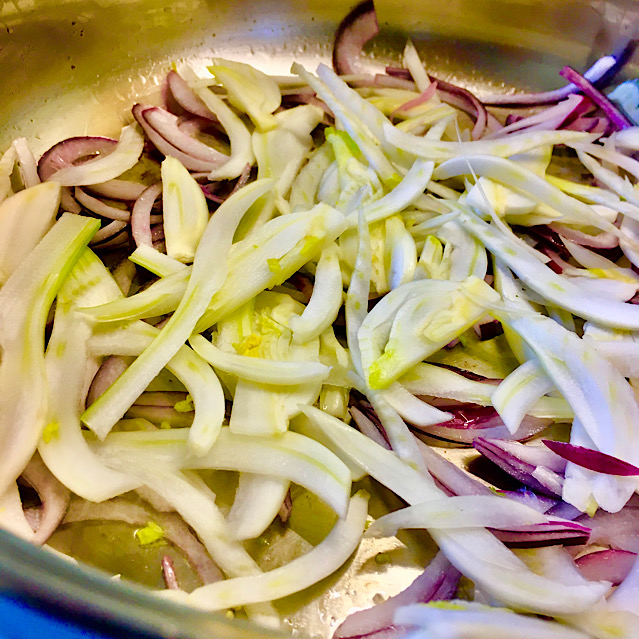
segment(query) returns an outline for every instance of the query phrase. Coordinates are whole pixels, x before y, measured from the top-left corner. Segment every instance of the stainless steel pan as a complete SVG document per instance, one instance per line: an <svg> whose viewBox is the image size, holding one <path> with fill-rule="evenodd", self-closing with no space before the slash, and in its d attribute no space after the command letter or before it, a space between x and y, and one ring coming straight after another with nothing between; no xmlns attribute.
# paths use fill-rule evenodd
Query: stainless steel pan
<svg viewBox="0 0 639 639"><path fill-rule="evenodd" d="M141 96L150 101L157 95L160 80L174 60L206 58L213 54L248 61L265 70L286 74L294 58L311 68L330 57L333 33L349 6L330 0L102 0L11 0L0 2L0 150L17 136L26 136L37 154L68 135L113 134L130 115L130 105ZM556 73L566 63L582 69L599 56L614 50L627 39L639 35L639 0L376 0L381 33L366 53L372 64L396 61L409 34L433 74L476 90L547 89L561 84ZM93 570L78 567L0 532L0 590L37 602L61 614L70 614L91 626L106 624L122 635L134 631L161 637L234 638L280 636L242 621L195 611L162 602L139 587L113 581ZM420 557L408 548L400 564L379 580L355 569L302 614L291 615L292 623L314 635L327 628L331 617L372 598L381 589L397 590L415 576ZM466 461L457 453L458 463Z"/></svg>

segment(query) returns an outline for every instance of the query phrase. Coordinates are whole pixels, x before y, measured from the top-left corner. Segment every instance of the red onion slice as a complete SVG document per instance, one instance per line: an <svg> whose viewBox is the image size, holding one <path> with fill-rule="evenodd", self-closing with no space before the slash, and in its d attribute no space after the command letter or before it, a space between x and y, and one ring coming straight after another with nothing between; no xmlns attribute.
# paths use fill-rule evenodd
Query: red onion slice
<svg viewBox="0 0 639 639"><path fill-rule="evenodd" d="M47 180L52 175L61 169L71 166L80 164L93 159L99 155L107 154L113 151L117 144L117 140L111 138L103 137L80 136L68 138L54 145L42 155L38 163L38 174L43 181Z"/></svg>
<svg viewBox="0 0 639 639"><path fill-rule="evenodd" d="M572 95L564 100L553 106L547 108L526 118L522 118L506 126L491 137L500 137L507 134L525 129L527 131L557 129L562 128L564 124L577 118L594 109L594 105L588 96L578 95Z"/></svg>
<svg viewBox="0 0 639 639"><path fill-rule="evenodd" d="M94 158L99 155L107 154L113 151L117 144L117 140L105 137L81 136L68 138L56 144L50 148L40 157L37 167L38 174L41 180L45 181L60 169L70 166L81 164ZM74 198L69 187L62 187L61 192L61 208L65 211L77 214L81 213L82 208Z"/></svg>
<svg viewBox="0 0 639 639"><path fill-rule="evenodd" d="M461 407L455 407L447 406L446 410L453 413L453 420L430 426L411 426L423 433L436 438L459 443L472 444L473 440L479 436L498 439L522 441L531 437L543 431L551 424L551 420L537 418L526 416L517 432L512 435L505 425L494 408L490 406L480 406L472 404L462 404Z"/></svg>
<svg viewBox="0 0 639 639"><path fill-rule="evenodd" d="M483 103L472 93L466 89L430 76L432 82L437 82L437 92L443 102L450 105L458 108L468 114L475 122L474 128L472 129L471 136L473 140L477 140L483 136L486 130L495 131L500 129L501 125L496 118L487 112Z"/></svg>
<svg viewBox="0 0 639 639"><path fill-rule="evenodd" d="M554 230L562 237L576 244L587 247L599 249L611 249L619 246L619 240L618 236L611 232L602 232L596 235L588 234L578 230L555 223L550 223L550 228Z"/></svg>
<svg viewBox="0 0 639 639"><path fill-rule="evenodd" d="M118 179L114 179L103 183L84 187L89 191L98 196L111 199L129 202L134 201L139 197L146 187L144 184Z"/></svg>
<svg viewBox="0 0 639 639"><path fill-rule="evenodd" d="M86 401L86 406L89 406L107 390L128 367L126 359L120 356L109 356L102 364L95 375L91 384Z"/></svg>
<svg viewBox="0 0 639 639"><path fill-rule="evenodd" d="M553 497L560 497L562 493L563 481L563 476L557 473L562 473L566 465L561 463L561 458L554 454L544 456L544 448L532 448L524 445L492 438L476 437L473 442L473 446L485 457L490 460L515 479L537 492Z"/></svg>
<svg viewBox="0 0 639 639"><path fill-rule="evenodd" d="M612 549L608 549L590 553L582 556L575 560L575 563L584 577L591 581L609 581L615 586L619 585L628 575L637 558L637 554L632 552Z"/></svg>
<svg viewBox="0 0 639 639"><path fill-rule="evenodd" d="M450 563L440 551L422 573L410 586L400 593L373 607L356 612L347 617L335 631L332 639L353 639L379 637L378 632L394 629L393 620L395 612L399 607L415 603L425 603L433 600L439 595L440 599L449 598L455 593L461 575Z"/></svg>
<svg viewBox="0 0 639 639"><path fill-rule="evenodd" d="M534 106L553 103L557 102L578 91L578 87L574 84L570 84L558 89L536 93L527 93L506 95L502 94L490 94L482 97L482 101L489 106ZM604 78L613 74L619 69L623 61L622 56L604 56L595 62L583 75L592 82L597 82Z"/></svg>
<svg viewBox="0 0 639 639"><path fill-rule="evenodd" d="M509 547L518 548L532 548L556 545L582 545L588 542L592 529L577 523L566 521L557 522L551 521L546 524L537 524L505 530L490 529L496 537Z"/></svg>
<svg viewBox="0 0 639 639"><path fill-rule="evenodd" d="M38 494L41 504L36 517L38 524L32 542L39 545L44 544L58 527L65 515L70 501L70 492L48 469L37 453L29 463L23 472L22 477Z"/></svg>
<svg viewBox="0 0 639 639"><path fill-rule="evenodd" d="M180 588L175 571L174 563L171 557L165 554L162 559L161 565L163 578L167 589L174 590L179 590Z"/></svg>
<svg viewBox="0 0 639 639"><path fill-rule="evenodd" d="M167 75L166 80L167 86L177 104L185 110L195 115L208 120L217 121L217 117L213 114L199 97L192 90L186 81L175 71L171 70Z"/></svg>
<svg viewBox="0 0 639 639"><path fill-rule="evenodd" d="M496 132L502 128L502 124L491 114L487 111L484 104L470 91L457 85L442 80L429 75L429 79L437 85L437 93L443 102L461 110L470 116L476 122L470 136L474 139L478 139L483 136L485 132ZM410 73L407 69L391 67L385 68L389 76L376 76L376 84L381 86L414 89Z"/></svg>
<svg viewBox="0 0 639 639"><path fill-rule="evenodd" d="M176 158L189 170L196 171L210 172L229 158L209 147L180 131L178 127L178 118L162 108L135 104L132 110L133 115L155 147L164 155ZM157 130L154 126L159 126L161 130ZM203 152L202 147L209 150ZM200 156L194 155L200 152Z"/></svg>
<svg viewBox="0 0 639 639"><path fill-rule="evenodd" d="M444 425L437 425L420 428L423 433L440 440L470 445L476 437L480 435L493 438L517 441L524 441L544 431L551 424L551 420L540 419L526 416L517 432L513 436L501 420L494 419L480 427L468 428L451 428Z"/></svg>
<svg viewBox="0 0 639 639"><path fill-rule="evenodd" d="M351 75L359 72L359 57L365 44L379 33L379 27L373 0L365 0L355 7L351 11L341 22L335 35L332 58L334 71L340 75Z"/></svg>
<svg viewBox="0 0 639 639"><path fill-rule="evenodd" d="M128 225L126 222L115 220L100 229L94 236L90 243L90 246L102 245L102 247L106 246L105 242L117 239L117 238ZM117 244L110 244L110 246L123 244L126 241L122 238L118 240Z"/></svg>
<svg viewBox="0 0 639 639"><path fill-rule="evenodd" d="M391 118L396 113L400 111L408 111L427 102L436 94L437 86L437 81L435 81L430 83L426 90L422 92L419 96L408 101L398 107L391 113Z"/></svg>
<svg viewBox="0 0 639 639"><path fill-rule="evenodd" d="M142 193L133 206L131 218L131 229L133 238L137 246L144 244L149 246L153 246L151 227L151 210L156 200L162 192L162 183L157 183L150 186Z"/></svg>
<svg viewBox="0 0 639 639"><path fill-rule="evenodd" d="M90 195L80 187L74 187L74 196L77 201L88 210L98 216L113 220L117 220L125 222L129 221L131 217L130 211L111 206L101 200Z"/></svg>
<svg viewBox="0 0 639 639"><path fill-rule="evenodd" d="M567 443L543 439L543 443L556 454L577 465L599 473L620 476L635 476L639 475L639 468L629 463L610 455L581 446L577 446Z"/></svg>
<svg viewBox="0 0 639 639"><path fill-rule="evenodd" d="M579 90L592 99L602 110L616 129L621 130L632 127L633 123L602 93L586 78L570 67L566 66L560 71L560 75L577 86Z"/></svg>

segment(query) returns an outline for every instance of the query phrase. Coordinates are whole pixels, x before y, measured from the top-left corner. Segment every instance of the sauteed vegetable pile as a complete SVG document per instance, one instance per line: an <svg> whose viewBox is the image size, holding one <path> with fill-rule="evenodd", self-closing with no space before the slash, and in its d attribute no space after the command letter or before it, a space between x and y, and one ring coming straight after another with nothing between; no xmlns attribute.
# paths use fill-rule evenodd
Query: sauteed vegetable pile
<svg viewBox="0 0 639 639"><path fill-rule="evenodd" d="M293 63L291 76L275 77L238 61L214 58L205 70L180 64L168 73L158 104L136 104L118 139L85 136L64 139L35 160L25 139L16 139L0 161L0 525L38 544L78 522L125 522L139 548L178 548L181 563L162 549L156 567L166 587L157 594L207 610L240 614L266 626L282 626L278 601L328 578L350 561L364 537L390 537L407 528L426 531L440 550L406 591L342 619L330 619L326 632L337 638L372 636L612 638L636 636L639 587L639 363L639 128L633 120L639 89L631 80L605 93L634 47L603 57L582 74L568 66L559 72L568 84L549 93L478 96L430 74L410 41L398 66L373 75L362 66L361 49L378 31L374 5L368 0L351 11L336 33L332 65L310 70ZM321 530L312 543L290 549L286 562L264 569L254 551L273 525L284 530L297 515ZM499 480L494 485L442 454L450 445L473 447ZM394 498L385 515L369 515L369 487ZM223 481L233 486L228 501L219 493Z"/></svg>

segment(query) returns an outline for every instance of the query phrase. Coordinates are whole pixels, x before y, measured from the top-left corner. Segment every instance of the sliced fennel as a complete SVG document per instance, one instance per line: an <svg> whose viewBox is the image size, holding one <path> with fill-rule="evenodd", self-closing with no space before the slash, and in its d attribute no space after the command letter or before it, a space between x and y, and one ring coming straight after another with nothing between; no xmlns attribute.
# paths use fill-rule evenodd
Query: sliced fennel
<svg viewBox="0 0 639 639"><path fill-rule="evenodd" d="M220 289L227 277L226 259L232 242L233 235L241 218L251 204L271 186L271 181L257 181L243 188L225 202L210 220L198 246L185 293L178 307L167 324L153 342L97 401L83 413L81 420L100 436L104 437L151 381L179 350L194 330L196 324L208 306L214 293Z"/></svg>
<svg viewBox="0 0 639 639"><path fill-rule="evenodd" d="M365 372L370 386L377 389L386 387L415 365L457 337L485 315L490 304L496 302L497 294L488 285L473 276L459 283L421 279L411 290L411 298L399 306L386 334L380 328L374 333L360 330L360 351L364 341L368 347ZM378 317L377 306L369 315L372 325ZM404 295L401 286L387 296L387 300L395 293ZM388 320L381 326L388 326Z"/></svg>
<svg viewBox="0 0 639 639"><path fill-rule="evenodd" d="M281 103L281 95L277 83L270 77L248 64L223 59L215 58L212 65L207 68L227 90L231 104L249 115L260 131L268 131L276 126L276 121L272 114Z"/></svg>
<svg viewBox="0 0 639 639"><path fill-rule="evenodd" d="M85 377L94 373L98 366L97 358L89 353L88 345L91 335L91 328L85 317L76 310L81 305L108 301L121 296L119 288L99 258L90 249L85 249L64 283L58 295L53 329L45 358L48 386L48 404L45 431L48 435L41 439L38 448L43 460L49 469L63 484L77 495L94 502L103 501L137 487L137 481L104 465L90 449L82 434L78 408L84 404L83 392L86 383Z"/></svg>
<svg viewBox="0 0 639 639"><path fill-rule="evenodd" d="M44 352L45 327L49 310L65 278L99 227L97 220L65 213L16 269L0 291L0 345L2 349L2 360L0 364L0 448L6 455L6 461L0 467L0 493L4 493L20 474L33 454L46 424L47 386Z"/></svg>
<svg viewBox="0 0 639 639"><path fill-rule="evenodd" d="M220 349L200 335L190 338L190 343L194 350L215 368L247 380L275 385L294 385L327 379L329 370L321 363L308 362L278 361L229 353Z"/></svg>
<svg viewBox="0 0 639 639"><path fill-rule="evenodd" d="M60 202L60 185L55 182L45 182L19 192L3 200L0 204L0 285L4 283L53 225Z"/></svg>
<svg viewBox="0 0 639 639"><path fill-rule="evenodd" d="M460 211L460 216L468 231L480 239L489 250L516 273L522 282L558 307L566 309L581 317L615 328L634 330L639 329L639 310L632 305L613 301L607 298L586 293L567 278L557 274L523 250L507 236L469 211Z"/></svg>
<svg viewBox="0 0 639 639"><path fill-rule="evenodd" d="M343 297L343 288L341 271L339 261L339 254L335 244L331 244L323 251L317 264L312 294L308 304L301 315L292 317L288 325L293 331L294 340L303 343L320 335L333 324L342 305Z"/></svg>
<svg viewBox="0 0 639 639"><path fill-rule="evenodd" d="M299 591L319 581L337 570L357 548L366 522L368 497L364 491L360 491L351 498L347 514L343 519L339 519L325 539L304 555L295 559L280 567L264 573L259 576L224 581L198 588L189 595L188 602L205 609L216 610L258 602L275 600Z"/></svg>
<svg viewBox="0 0 639 639"><path fill-rule="evenodd" d="M523 504L512 501L496 495L474 495L470 496L455 496L403 508L383 516L371 524L367 529L366 536L392 536L400 529L413 528L440 528L444 529L490 527L508 529L514 527L547 522L547 518L535 510Z"/></svg>
<svg viewBox="0 0 639 639"><path fill-rule="evenodd" d="M192 262L199 243L205 231L209 218L209 212L205 197L199 185L179 160L168 156L161 164L163 209L163 221L166 249L166 255L181 262Z"/></svg>

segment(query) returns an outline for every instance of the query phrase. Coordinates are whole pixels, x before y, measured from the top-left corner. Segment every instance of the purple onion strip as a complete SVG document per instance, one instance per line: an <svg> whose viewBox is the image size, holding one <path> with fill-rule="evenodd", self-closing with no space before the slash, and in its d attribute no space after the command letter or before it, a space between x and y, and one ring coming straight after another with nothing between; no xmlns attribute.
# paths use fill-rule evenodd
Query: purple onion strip
<svg viewBox="0 0 639 639"><path fill-rule="evenodd" d="M441 597L455 593L461 575L450 563L440 551L422 573L410 586L400 593L373 607L353 613L344 620L334 633L333 639L353 639L370 636L381 631L393 628L393 618L395 612L399 607L415 603L425 603L434 599L437 594Z"/></svg>
<svg viewBox="0 0 639 639"><path fill-rule="evenodd" d="M132 110L133 115L155 147L164 155L176 158L189 170L210 172L219 165L211 160L195 157L189 150L178 147L181 142L190 137L180 131L177 125L177 117L159 108L136 104ZM163 130L171 139L166 138L163 134L156 130L147 118L153 110L161 112L163 116ZM176 144L173 143L173 138L176 134L179 138ZM201 144L192 138L193 143Z"/></svg>
<svg viewBox="0 0 639 639"><path fill-rule="evenodd" d="M364 0L350 11L340 24L335 35L332 56L333 68L338 75L348 75L357 73L359 69L359 58L364 45L379 33L379 28L373 0Z"/></svg>
<svg viewBox="0 0 639 639"><path fill-rule="evenodd" d="M200 117L208 120L217 121L217 117L212 113L201 99L192 90L186 81L175 71L171 69L166 78L167 86L178 105L188 112Z"/></svg>
<svg viewBox="0 0 639 639"><path fill-rule="evenodd" d="M629 463L610 455L581 446L577 446L567 443L543 439L543 443L556 454L577 465L599 473L620 476L635 476L639 475L639 468Z"/></svg>
<svg viewBox="0 0 639 639"><path fill-rule="evenodd" d="M566 98L570 94L575 93L580 89L574 84L569 84L561 88L545 92L513 94L506 95L502 94L491 94L483 96L482 101L489 106L534 106L553 103ZM604 56L595 62L584 74L591 82L597 82L604 77L613 73L620 66L620 61L619 57L611 56Z"/></svg>
<svg viewBox="0 0 639 639"><path fill-rule="evenodd" d="M22 473L22 477L38 494L41 504L36 518L38 524L32 542L39 545L44 544L58 527L65 515L70 501L70 492L48 469L37 453L31 460Z"/></svg>
<svg viewBox="0 0 639 639"><path fill-rule="evenodd" d="M174 590L179 590L180 588L175 571L174 563L172 559L169 555L164 555L161 562L162 574L167 589Z"/></svg>
<svg viewBox="0 0 639 639"><path fill-rule="evenodd" d="M541 481L541 477L533 475L540 465L524 460L511 449L506 448L507 442L503 442L493 438L476 437L473 442L473 446L485 457L490 460L511 476L533 490L552 497L562 496L563 477L556 473L547 469L546 474L555 481Z"/></svg>
<svg viewBox="0 0 639 639"><path fill-rule="evenodd" d="M132 212L131 219L131 230L136 246L144 245L153 246L151 230L151 211L155 201L162 191L162 183L156 183L145 189L135 202Z"/></svg>
<svg viewBox="0 0 639 639"><path fill-rule="evenodd" d="M101 217L113 220L118 220L124 222L128 222L131 217L130 211L111 206L99 199L90 195L80 187L74 187L74 196L78 202L88 210Z"/></svg>
<svg viewBox="0 0 639 639"><path fill-rule="evenodd" d="M615 586L619 585L628 575L634 564L637 557L637 553L622 550L608 549L590 553L582 556L575 560L575 563L584 577L591 581L609 581Z"/></svg>
<svg viewBox="0 0 639 639"><path fill-rule="evenodd" d="M634 126L631 121L601 92L586 78L570 67L566 66L560 71L560 75L579 88L579 90L589 97L599 106L609 119L616 129L621 130Z"/></svg>

